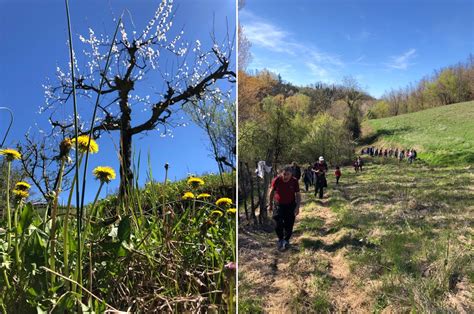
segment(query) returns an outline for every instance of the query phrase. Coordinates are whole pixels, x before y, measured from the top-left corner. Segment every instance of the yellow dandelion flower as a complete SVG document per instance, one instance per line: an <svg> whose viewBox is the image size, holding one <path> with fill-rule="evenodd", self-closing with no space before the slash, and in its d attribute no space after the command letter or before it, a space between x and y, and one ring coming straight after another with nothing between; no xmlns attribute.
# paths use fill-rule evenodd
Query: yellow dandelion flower
<svg viewBox="0 0 474 314"><path fill-rule="evenodd" d="M195 188L199 186L204 185L204 181L201 179L196 177L192 177L188 179L187 183L193 187L195 187Z"/></svg>
<svg viewBox="0 0 474 314"><path fill-rule="evenodd" d="M89 153L94 154L92 153L96 153L99 151L99 147L95 140L91 139L86 135L82 135L78 137L77 136L77 140L78 148L79 152L83 153L87 152L88 142L89 144L89 139L90 139L90 142ZM75 148L75 144L76 138L72 138L72 147Z"/></svg>
<svg viewBox="0 0 474 314"><path fill-rule="evenodd" d="M197 198L198 199L203 199L210 198L211 196L210 194L206 193L202 193L198 195Z"/></svg>
<svg viewBox="0 0 474 314"><path fill-rule="evenodd" d="M215 210L211 212L211 216L215 216L213 215L221 217L223 216L223 212L219 210Z"/></svg>
<svg viewBox="0 0 474 314"><path fill-rule="evenodd" d="M104 182L108 183L116 177L116 174L113 168L105 166L98 166L93 170L93 174L96 178L102 182Z"/></svg>
<svg viewBox="0 0 474 314"><path fill-rule="evenodd" d="M183 201L184 200L194 199L195 197L195 195L191 192L186 192L182 197Z"/></svg>
<svg viewBox="0 0 474 314"><path fill-rule="evenodd" d="M16 183L15 188L18 190L26 191L30 189L31 187L31 185L26 182L21 181Z"/></svg>
<svg viewBox="0 0 474 314"><path fill-rule="evenodd" d="M12 189L13 194L19 199L23 199L28 197L29 195L29 193L27 191L14 189L13 191Z"/></svg>
<svg viewBox="0 0 474 314"><path fill-rule="evenodd" d="M237 210L235 209L237 208L231 208L227 210L227 214L230 214L235 215Z"/></svg>
<svg viewBox="0 0 474 314"><path fill-rule="evenodd" d="M8 162L9 161L13 161L14 159L18 159L17 160L21 158L21 154L16 150L14 149L10 149L6 148L8 149L1 149L0 151L0 155L4 155Z"/></svg>
<svg viewBox="0 0 474 314"><path fill-rule="evenodd" d="M217 200L216 203L217 206L228 206L232 205L232 200L229 198L221 198Z"/></svg>

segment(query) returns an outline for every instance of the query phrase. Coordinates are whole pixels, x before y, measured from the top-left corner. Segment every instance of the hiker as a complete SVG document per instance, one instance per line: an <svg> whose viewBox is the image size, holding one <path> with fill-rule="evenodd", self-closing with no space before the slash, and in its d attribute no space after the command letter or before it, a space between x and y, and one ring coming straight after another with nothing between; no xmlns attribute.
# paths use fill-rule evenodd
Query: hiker
<svg viewBox="0 0 474 314"><path fill-rule="evenodd" d="M328 167L327 164L324 159L323 156L320 156L318 162L315 163L312 170L315 174L315 195L319 195L319 199L323 199L323 190L326 186L327 188L326 172L328 171Z"/></svg>
<svg viewBox="0 0 474 314"><path fill-rule="evenodd" d="M413 154L413 160L416 160L417 156L417 153L415 149L414 148L412 152Z"/></svg>
<svg viewBox="0 0 474 314"><path fill-rule="evenodd" d="M336 185L340 184L339 183L340 178L342 174L339 166L336 166L335 174L336 180Z"/></svg>
<svg viewBox="0 0 474 314"><path fill-rule="evenodd" d="M384 152L384 157L387 158L388 156L388 149L385 149Z"/></svg>
<svg viewBox="0 0 474 314"><path fill-rule="evenodd" d="M313 173L311 170L311 166L309 166L309 167L305 169L303 175L303 180L305 185L305 189L307 193L309 189L309 187L313 185Z"/></svg>
<svg viewBox="0 0 474 314"><path fill-rule="evenodd" d="M353 163L354 170L357 174L359 167L357 158Z"/></svg>
<svg viewBox="0 0 474 314"><path fill-rule="evenodd" d="M356 173L360 171L361 173L362 171L362 167L363 163L361 158L359 157L354 161L353 166Z"/></svg>
<svg viewBox="0 0 474 314"><path fill-rule="evenodd" d="M276 222L275 231L278 237L278 243L277 248L281 251L285 250L289 247L295 218L299 213L301 198L298 180L293 176L292 167L288 165L284 167L280 174L273 179L269 193L269 210L272 214L273 218Z"/></svg>
<svg viewBox="0 0 474 314"><path fill-rule="evenodd" d="M377 158L378 155L378 148L376 148L374 154Z"/></svg>
<svg viewBox="0 0 474 314"><path fill-rule="evenodd" d="M357 162L358 166L360 172L362 172L363 162L360 156L357 158Z"/></svg>
<svg viewBox="0 0 474 314"><path fill-rule="evenodd" d="M402 149L399 153L398 160L398 162L401 162L403 160L404 156L404 152Z"/></svg>
<svg viewBox="0 0 474 314"><path fill-rule="evenodd" d="M296 162L293 162L291 167L292 169L292 173L295 178L299 181L301 178L301 169L297 164Z"/></svg>

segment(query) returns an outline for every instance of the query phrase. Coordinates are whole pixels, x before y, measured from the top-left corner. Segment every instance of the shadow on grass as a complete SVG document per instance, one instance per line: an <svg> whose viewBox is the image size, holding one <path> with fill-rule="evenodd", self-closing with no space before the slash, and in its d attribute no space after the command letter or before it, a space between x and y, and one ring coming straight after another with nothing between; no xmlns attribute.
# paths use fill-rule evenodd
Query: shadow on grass
<svg viewBox="0 0 474 314"><path fill-rule="evenodd" d="M304 238L301 240L301 244L304 248L318 250L323 250L327 252L334 252L338 250L348 246L355 247L360 247L358 248L364 247L374 249L377 247L375 244L368 242L364 240L359 240L350 236L344 236L339 240L331 244L327 244L322 241L318 239L316 240L314 239Z"/></svg>
<svg viewBox="0 0 474 314"><path fill-rule="evenodd" d="M390 136L403 133L408 133L406 132L410 131L414 129L411 127L401 127L397 129L379 129L376 131L372 133L367 135L367 136L360 139L360 145L368 145L372 144L377 141L378 138L384 136Z"/></svg>

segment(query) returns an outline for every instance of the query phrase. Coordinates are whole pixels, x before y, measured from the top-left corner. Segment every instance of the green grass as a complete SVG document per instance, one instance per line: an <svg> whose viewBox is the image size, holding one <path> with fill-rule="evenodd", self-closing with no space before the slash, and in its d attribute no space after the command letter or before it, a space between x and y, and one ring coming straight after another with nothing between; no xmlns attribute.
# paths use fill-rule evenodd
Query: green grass
<svg viewBox="0 0 474 314"><path fill-rule="evenodd" d="M84 228L82 240L86 249L83 259L82 284L101 300L90 304L88 299L70 291L69 282L62 277L52 281L47 270L51 268L48 257L50 244L51 220L29 204L19 205L21 234L14 233L14 239L20 241L19 254L21 263L15 261L15 251L7 246L6 233L0 231L0 313L29 313L42 310L49 312L73 312L76 303L93 312L104 312L107 304L118 309L148 312L157 310L175 312L222 311L235 312L235 271L224 266L229 262L235 262L235 215L215 205L215 200L221 197L233 198L234 184L234 174L226 174L223 179L215 175L202 176L205 184L197 188L191 186L184 180L165 184L152 182L141 189L133 190L127 208L114 196L99 201L96 207L97 211L89 230ZM58 216L57 248L55 252L57 271L64 276L75 258L70 258L68 265L63 263L66 243L63 239L63 226L64 216L62 212ZM182 200L182 194L189 191L211 194L211 198L204 201ZM69 256L74 257L78 250L74 242L76 229L74 219L69 226ZM0 229L6 229L4 220L0 219ZM90 214L90 207L86 206L86 219ZM223 211L222 215L215 214L218 209ZM7 287L8 280L11 287Z"/></svg>
<svg viewBox="0 0 474 314"><path fill-rule="evenodd" d="M397 146L404 149L414 147L419 151L419 158L433 165L443 165L457 163L467 164L474 163L474 101L459 103L408 114L387 118L371 120L365 121L364 130L371 129L370 133L365 135L369 143L379 147Z"/></svg>
<svg viewBox="0 0 474 314"><path fill-rule="evenodd" d="M335 224L338 229L346 228L371 245L349 246L346 257L349 261L351 270L363 283L369 280L382 281L382 286L372 297L373 312L379 312L390 303L403 311L430 312L448 311L452 310L446 299L448 294L456 294L456 285L463 278L469 282L468 289L472 289L472 279L473 267L468 261L473 259L471 241L472 237L472 187L474 183L473 170L462 165L452 165L448 167L432 167L422 163L408 165L406 162L399 164L394 160L380 158L369 159L365 171L359 174L343 169L344 183L338 189L342 191L343 199L339 198L333 211L339 216Z"/></svg>

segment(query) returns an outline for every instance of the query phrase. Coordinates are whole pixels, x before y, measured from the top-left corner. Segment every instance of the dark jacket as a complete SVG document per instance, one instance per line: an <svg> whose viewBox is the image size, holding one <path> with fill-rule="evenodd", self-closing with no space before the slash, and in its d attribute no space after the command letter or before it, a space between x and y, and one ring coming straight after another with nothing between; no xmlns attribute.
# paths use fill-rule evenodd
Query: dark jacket
<svg viewBox="0 0 474 314"><path fill-rule="evenodd" d="M325 161L322 165L318 162L314 164L313 168L316 188L323 187L327 187L327 184L326 173L328 170L328 166L326 162Z"/></svg>
<svg viewBox="0 0 474 314"><path fill-rule="evenodd" d="M301 168L298 166L293 166L291 167L293 176L299 181L301 177Z"/></svg>
<svg viewBox="0 0 474 314"><path fill-rule="evenodd" d="M304 170L303 179L305 183L307 183L312 184L313 182L313 171L312 173L311 168L308 168Z"/></svg>

